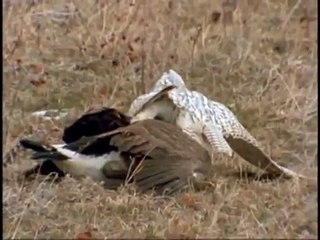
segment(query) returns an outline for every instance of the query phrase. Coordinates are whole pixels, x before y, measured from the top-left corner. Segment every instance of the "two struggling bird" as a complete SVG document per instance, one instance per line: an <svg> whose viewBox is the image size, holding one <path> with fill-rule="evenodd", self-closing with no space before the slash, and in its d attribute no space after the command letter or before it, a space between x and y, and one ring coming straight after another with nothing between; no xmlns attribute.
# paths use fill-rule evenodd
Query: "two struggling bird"
<svg viewBox="0 0 320 240"><path fill-rule="evenodd" d="M187 89L181 77L175 71L171 70L164 73L160 79L156 84L157 87L152 89L152 91L141 96L134 100L129 110L129 114L132 118L132 122L139 121L146 119L158 119L178 125L190 136L203 146L210 151L224 153L231 158L234 151L247 161L269 173L283 175L286 177L298 177L305 178L305 176L296 173L278 164L265 153L258 142L243 126L232 112L226 106L221 103L213 101L197 91L191 91Z"/></svg>
<svg viewBox="0 0 320 240"><path fill-rule="evenodd" d="M126 118L119 119L125 116L114 110L112 111L120 117L113 121L119 121L119 123L113 125L114 129L106 132L95 135L88 132L82 133L85 125L91 126L90 120L84 121L85 117L81 118L72 125L66 129L64 139L71 140L76 140L69 143L56 145L47 145L26 139L21 139L21 144L26 148L32 149L34 153L32 157L35 160L51 161L55 165L63 172L76 176L89 176L98 181L103 181L107 188L114 189L125 183L129 174L140 191L145 191L154 188L161 194L172 194L189 186L189 183L201 183L211 176L212 171L211 160L207 151L176 126L162 121L154 120L144 120L129 125ZM110 118L101 116L111 114L106 112L96 112L102 115L95 119L101 119L101 126L111 126ZM117 127L122 121L125 126ZM73 134L81 133L77 136ZM102 121L106 121L104 125ZM187 150L184 146L188 146Z"/></svg>

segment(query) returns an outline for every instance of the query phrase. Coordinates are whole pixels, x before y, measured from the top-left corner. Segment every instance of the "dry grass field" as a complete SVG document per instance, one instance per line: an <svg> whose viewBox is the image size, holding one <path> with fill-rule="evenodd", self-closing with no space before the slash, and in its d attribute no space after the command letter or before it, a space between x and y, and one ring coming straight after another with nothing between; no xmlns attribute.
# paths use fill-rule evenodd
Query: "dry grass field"
<svg viewBox="0 0 320 240"><path fill-rule="evenodd" d="M241 0L237 1L207 0L112 0L108 1L15 0L3 2L3 65L4 69L3 78L3 151L8 152L21 136L31 136L51 142L58 141L64 127L90 108L105 105L127 112L130 103L136 96L147 91L163 72L171 68L181 74L189 88L206 94L209 98L224 103L235 113L246 128L264 145L265 149L279 163L300 173L313 177L317 176L317 3L313 0L304 1L286 0ZM218 159L214 162L215 174L212 188L203 191L182 193L169 198L157 197L151 194L139 194L128 188L123 188L116 191L106 190L100 185L89 179L76 179L68 177L58 183L39 175L36 179L23 182L19 180L20 172L33 164L27 152L19 152L3 170L3 228L4 238L70 238L80 239L127 238L146 238L150 239L171 238L295 238L316 239L318 235L317 220L317 182L279 179L271 181L257 181L242 172L257 170L235 155L232 159ZM33 111L52 108L71 108L70 114L61 121L46 121L29 116Z"/></svg>

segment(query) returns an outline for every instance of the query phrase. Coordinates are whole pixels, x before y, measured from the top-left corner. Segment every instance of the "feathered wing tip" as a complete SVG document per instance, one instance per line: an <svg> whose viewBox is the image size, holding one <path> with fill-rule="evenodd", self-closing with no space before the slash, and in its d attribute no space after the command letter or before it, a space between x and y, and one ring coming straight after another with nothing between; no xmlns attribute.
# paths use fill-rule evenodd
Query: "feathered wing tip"
<svg viewBox="0 0 320 240"><path fill-rule="evenodd" d="M303 175L296 173L291 170L281 166L273 160L257 146L241 138L236 138L229 136L226 140L233 150L241 157L255 166L269 173L280 175L282 175L287 178L292 178L292 177L305 179L314 180Z"/></svg>
<svg viewBox="0 0 320 240"><path fill-rule="evenodd" d="M163 89L165 87L170 86L174 86L178 88L183 88L185 87L185 83L180 75L176 72L174 70L170 69L169 71L163 73L161 77L155 84L151 91L154 91Z"/></svg>
<svg viewBox="0 0 320 240"><path fill-rule="evenodd" d="M117 110L112 108L107 108L105 107L98 110L88 112L82 116L69 126L65 128L63 135L63 142L70 143L78 140L82 137L87 137L92 136L114 130L120 127L126 126L130 124L130 117L125 115Z"/></svg>

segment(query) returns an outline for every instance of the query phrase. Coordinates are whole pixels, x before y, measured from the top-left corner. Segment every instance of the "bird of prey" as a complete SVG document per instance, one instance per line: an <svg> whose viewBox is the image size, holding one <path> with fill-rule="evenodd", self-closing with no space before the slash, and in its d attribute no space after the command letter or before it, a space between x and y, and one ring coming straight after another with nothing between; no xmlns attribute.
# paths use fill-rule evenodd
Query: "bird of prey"
<svg viewBox="0 0 320 240"><path fill-rule="evenodd" d="M183 81L177 73L170 71L163 74L162 78L168 78L167 82L176 82L172 79L176 78L180 85L170 84L161 88L157 88L148 93L137 98L130 107L129 113L132 118L131 122L140 121L144 119L157 119L176 124L182 128L186 133L211 152L219 152L231 157L234 151L247 161L269 173L283 175L287 177L304 177L278 164L265 153L257 141L243 126L232 112L226 106L221 103L213 101L197 91L191 91L184 86ZM158 82L165 82L161 78Z"/></svg>
<svg viewBox="0 0 320 240"><path fill-rule="evenodd" d="M23 146L34 151L32 159L36 160L51 161L60 171L76 176L89 176L95 180L104 182L107 188L114 189L125 183L129 176L141 192L154 188L161 194L171 194L183 189L191 183L201 183L210 177L212 169L210 156L206 150L175 125L157 120L145 120L129 124L126 116L113 109L112 117L108 117L105 109L104 112L96 112L96 117L87 115L81 118L65 130L64 140L72 142L63 144L49 145L26 139L20 141ZM89 125L94 128L100 126L110 126L106 131L98 128L89 130ZM95 119L101 119L95 126L91 126ZM95 131L101 131L96 135L90 133ZM118 115L118 119L114 116Z"/></svg>

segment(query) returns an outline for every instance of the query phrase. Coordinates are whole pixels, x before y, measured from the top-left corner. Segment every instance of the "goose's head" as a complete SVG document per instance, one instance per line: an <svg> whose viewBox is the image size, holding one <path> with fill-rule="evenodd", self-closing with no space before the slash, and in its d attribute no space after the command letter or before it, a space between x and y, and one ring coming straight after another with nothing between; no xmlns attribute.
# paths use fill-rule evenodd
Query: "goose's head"
<svg viewBox="0 0 320 240"><path fill-rule="evenodd" d="M63 140L67 143L69 143L77 140L84 136L91 136L114 130L120 127L129 126L131 118L116 110L116 109L104 107L98 110L92 110L83 115L72 124L64 129Z"/></svg>

